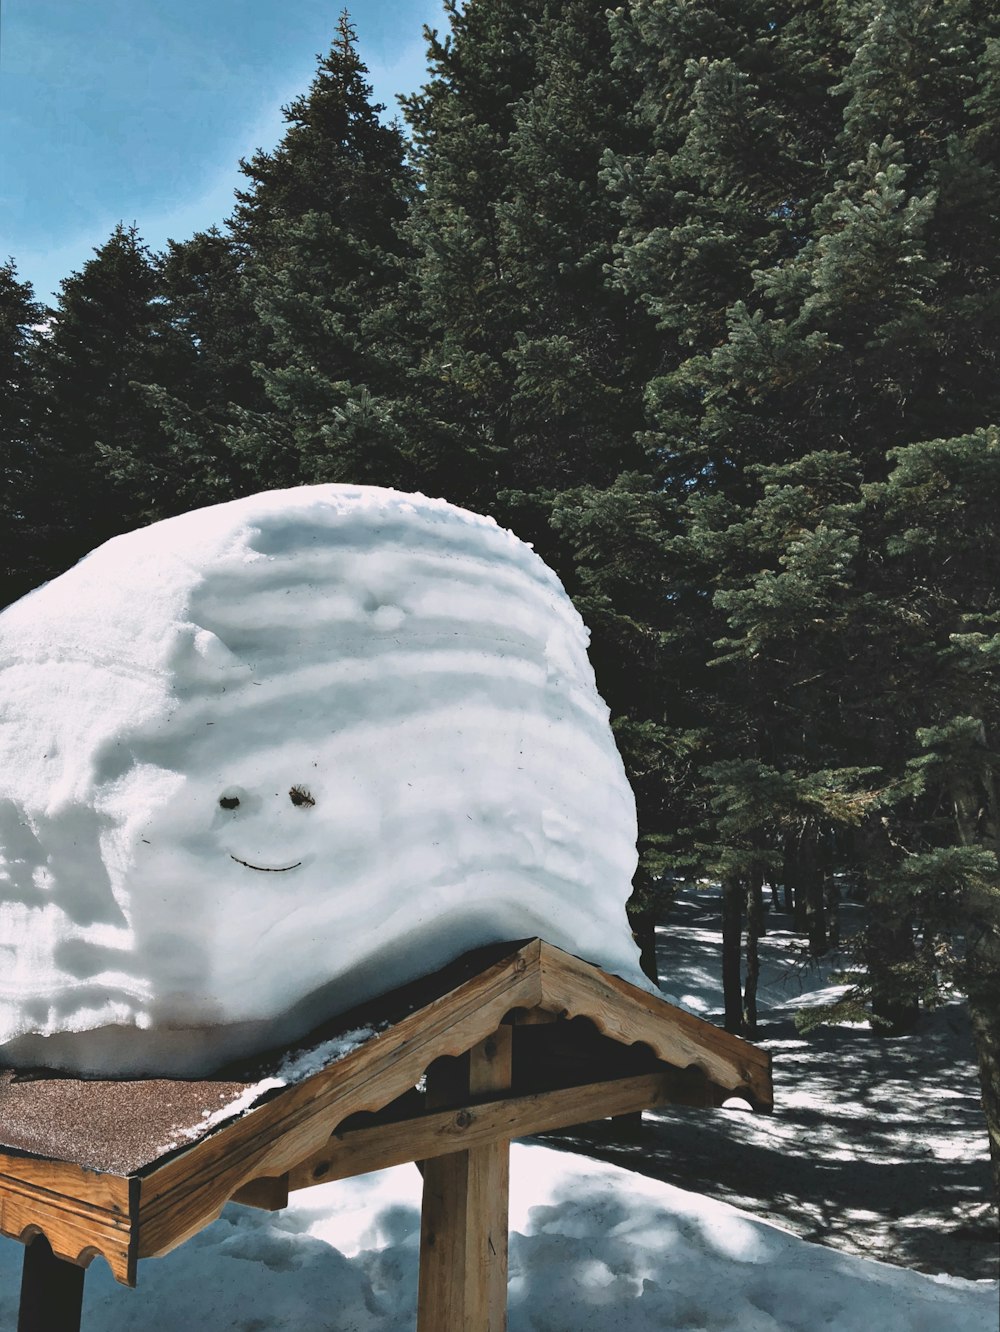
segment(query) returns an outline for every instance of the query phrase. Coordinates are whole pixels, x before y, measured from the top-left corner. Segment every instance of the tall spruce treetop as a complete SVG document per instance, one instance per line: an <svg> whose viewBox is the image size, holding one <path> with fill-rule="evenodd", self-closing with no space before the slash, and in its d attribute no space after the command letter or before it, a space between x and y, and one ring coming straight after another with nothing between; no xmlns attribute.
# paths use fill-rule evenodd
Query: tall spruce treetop
<svg viewBox="0 0 1000 1332"><path fill-rule="evenodd" d="M408 232L416 250L419 312L425 346L422 384L431 412L453 430L451 450L468 460L468 469L453 479L467 491L452 497L492 505L499 516L560 564L560 543L549 522L554 494L582 483L610 484L621 470L642 461L633 439L642 417L637 387L647 375L650 324L636 304L608 284L605 273L620 222L600 178L606 153L630 144L629 108L637 90L624 72L612 70L607 12L586 0L564 5L472 2L448 7L452 30L445 41L430 33L431 79L421 92L403 102L414 136L414 157L424 184Z"/></svg>
<svg viewBox="0 0 1000 1332"><path fill-rule="evenodd" d="M397 233L413 190L412 174L405 165L405 141L397 125L383 125L355 45L355 32L345 11L330 52L322 59L309 91L283 110L288 128L274 152L259 152L241 167L252 183L242 192L230 227L241 258L243 283L262 329L256 366L267 400L257 412L245 416L232 442L244 466L267 485L324 480L352 480L404 485L411 480L405 462L406 433L383 400L387 387L398 382L405 353L391 317L400 308L405 246Z"/></svg>
<svg viewBox="0 0 1000 1332"><path fill-rule="evenodd" d="M256 252L280 240L281 226L312 212L325 212L336 218L345 231L363 232L375 241L391 244L393 228L401 213L398 196L401 138L398 130L379 121L380 105L373 105L367 71L356 50L356 33L345 10L341 15L330 51L319 59L317 71L308 91L282 109L287 128L278 147L271 152L260 150L240 165L250 185L236 194L238 202L229 226L237 240Z"/></svg>

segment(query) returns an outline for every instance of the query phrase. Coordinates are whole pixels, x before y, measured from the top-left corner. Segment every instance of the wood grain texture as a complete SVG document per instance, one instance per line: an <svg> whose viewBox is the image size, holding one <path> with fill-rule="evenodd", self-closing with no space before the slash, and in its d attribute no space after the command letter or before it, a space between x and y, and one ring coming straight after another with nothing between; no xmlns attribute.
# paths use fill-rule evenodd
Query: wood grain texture
<svg viewBox="0 0 1000 1332"><path fill-rule="evenodd" d="M289 1177L287 1173L276 1177L263 1176L246 1183L232 1195L230 1201L260 1210L273 1211L281 1210L288 1205L289 1189Z"/></svg>
<svg viewBox="0 0 1000 1332"><path fill-rule="evenodd" d="M697 1086L680 1080L685 1076L668 1070L563 1089L477 1102L416 1117L338 1133L320 1150L289 1173L289 1191L407 1163L415 1159L424 1161L501 1139L510 1140L598 1119L608 1118L669 1104L706 1105L706 1101Z"/></svg>
<svg viewBox="0 0 1000 1332"><path fill-rule="evenodd" d="M417 1332L506 1332L509 1170L509 1138L494 1135L479 1145L424 1160ZM463 1068L466 1093L472 1097L508 1088L511 1075L511 1028L505 1026L473 1048ZM455 1096L454 1070L437 1066L428 1073L428 1099L431 1104Z"/></svg>
<svg viewBox="0 0 1000 1332"><path fill-rule="evenodd" d="M465 1270L467 1326L477 1332L506 1332L507 1322L508 1247L509 1229L509 1162L510 1134L505 1134L469 1151L468 1211L471 1217L466 1244L466 1266ZM495 1033L470 1051L469 1092L474 1097L510 1089L512 1074L512 1028L502 1025Z"/></svg>
<svg viewBox="0 0 1000 1332"><path fill-rule="evenodd" d="M286 1174L291 1188L404 1161L467 1155L514 1137L671 1102L712 1106L736 1091L764 1110L772 1106L769 1056L755 1047L627 983L536 939L516 946L445 992L414 989L410 1013L335 1063L135 1175L95 1173L71 1162L0 1151L0 1233L23 1241L44 1232L57 1257L84 1265L96 1254L104 1256L118 1281L134 1285L137 1258L165 1253L212 1221L233 1195L253 1205L281 1206ZM607 1053L595 1062L599 1080L583 1085L570 1060L545 1089L525 1082L532 1095L491 1097L488 1077L509 1078L509 1041L512 1030L549 1031L557 1051L564 1019L584 1017L614 1043L646 1048L671 1068L630 1078L613 1076L613 1061ZM405 1095L436 1060L442 1078L462 1072L464 1094L448 1093L447 1108L413 1118L409 1101L395 1106L395 1122L349 1130L331 1139L336 1127L360 1112L376 1112ZM479 1168L445 1183L465 1197L503 1194L501 1148Z"/></svg>
<svg viewBox="0 0 1000 1332"><path fill-rule="evenodd" d="M97 1255L104 1257L117 1281L127 1285L135 1285L134 1204L135 1191L126 1178L96 1174L70 1164L0 1154L0 1234L26 1242L37 1234L44 1234L56 1257L85 1267Z"/></svg>
<svg viewBox="0 0 1000 1332"><path fill-rule="evenodd" d="M323 1146L338 1123L354 1113L381 1108L414 1085L436 1057L463 1053L495 1031L511 1007L536 1007L540 982L539 942L535 939L487 970L416 1012L331 1066L233 1122L141 1180L139 1257L164 1254L216 1217L231 1195L258 1175L281 1175Z"/></svg>
<svg viewBox="0 0 1000 1332"><path fill-rule="evenodd" d="M722 1090L747 1096L758 1109L771 1110L773 1105L770 1055L745 1041L621 979L592 967L544 942L540 946L543 997L540 1005L568 1016L585 1016L610 1038L630 1045L639 1042L649 1045L658 1058L678 1068L698 1067Z"/></svg>

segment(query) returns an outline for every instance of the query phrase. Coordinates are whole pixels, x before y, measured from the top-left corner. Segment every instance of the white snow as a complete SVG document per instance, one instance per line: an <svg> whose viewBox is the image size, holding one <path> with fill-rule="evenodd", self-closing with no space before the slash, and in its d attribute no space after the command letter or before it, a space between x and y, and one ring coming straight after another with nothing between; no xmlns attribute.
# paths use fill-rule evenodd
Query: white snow
<svg viewBox="0 0 1000 1332"><path fill-rule="evenodd" d="M641 984L624 908L635 863L635 806L586 654L587 631L557 579L530 548L492 522L439 501L372 488L320 486L259 495L187 514L111 541L0 615L0 1061L105 1073L204 1073L225 1058L297 1037L320 1019L427 972L478 944L537 935Z"/></svg>
<svg viewBox="0 0 1000 1332"><path fill-rule="evenodd" d="M510 1332L757 1332L860 1332L994 1332L996 1328L997 1283L932 1277L825 1249L719 1203L612 1166L535 1145L514 1145L511 1170ZM327 1332L411 1332L415 1317L421 1180L414 1166L303 1190L283 1213L269 1214L231 1205L217 1222L167 1257L141 1263L136 1291L116 1287L103 1261L95 1261L87 1278L83 1322L108 1332L186 1332L196 1327L265 1332L320 1328ZM13 1332L21 1247L0 1243L0 1329Z"/></svg>
<svg viewBox="0 0 1000 1332"><path fill-rule="evenodd" d="M310 1048L288 1054L274 1075L264 1077L249 1085L238 1095L227 1101L213 1111L204 1110L202 1122L185 1128L173 1127L171 1139L160 1146L158 1154L164 1154L202 1136L206 1129L211 1129L230 1119L238 1117L255 1105L269 1091L293 1085L330 1066L377 1035L385 1026L381 1025L356 1028Z"/></svg>

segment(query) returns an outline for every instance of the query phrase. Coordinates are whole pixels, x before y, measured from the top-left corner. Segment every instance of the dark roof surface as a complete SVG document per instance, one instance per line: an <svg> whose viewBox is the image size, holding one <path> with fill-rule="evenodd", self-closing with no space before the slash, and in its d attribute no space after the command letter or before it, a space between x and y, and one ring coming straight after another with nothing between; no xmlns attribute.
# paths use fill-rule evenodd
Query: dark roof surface
<svg viewBox="0 0 1000 1332"><path fill-rule="evenodd" d="M45 1070L24 1073L0 1067L0 1150L69 1162L97 1171L129 1176L206 1135L217 1127L206 1122L211 1115L249 1093L248 1102L238 1113L276 1093L279 1089L262 1090L256 1097L251 1091L259 1081L274 1076L291 1055L304 1054L340 1034L365 1025L383 1030L419 1007L423 1007L522 946L520 941L473 950L443 969L329 1021L294 1045L272 1050L240 1065L227 1066L212 1077L192 1080L172 1079L91 1080Z"/></svg>

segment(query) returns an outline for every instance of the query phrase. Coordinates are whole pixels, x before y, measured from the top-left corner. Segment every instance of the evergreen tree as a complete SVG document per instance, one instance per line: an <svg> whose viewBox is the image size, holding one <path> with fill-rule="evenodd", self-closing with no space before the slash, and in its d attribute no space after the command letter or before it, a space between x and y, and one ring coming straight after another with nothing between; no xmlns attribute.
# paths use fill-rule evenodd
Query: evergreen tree
<svg viewBox="0 0 1000 1332"><path fill-rule="evenodd" d="M37 385L34 370L34 346L44 310L35 300L30 283L20 281L12 259L0 265L0 476L0 577L2 581L1 605L19 596L47 576L45 545L47 519L43 482L44 468L33 443L34 423L37 413Z"/></svg>
<svg viewBox="0 0 1000 1332"><path fill-rule="evenodd" d="M231 448L240 413L265 411L268 401L253 366L266 344L266 336L245 284L243 257L229 235L214 227L183 242L170 241L157 263L157 277L166 321L186 352L178 372L170 382L143 386L147 399L159 416L170 450L165 462L172 476L169 491L160 490L160 517L260 489L260 478L242 466ZM138 460L132 484L143 485L142 462Z"/></svg>
<svg viewBox="0 0 1000 1332"><path fill-rule="evenodd" d="M170 483L163 461L170 448L157 415L141 386L175 381L182 376L186 351L166 322L154 261L134 227L119 226L80 271L63 281L55 308L50 311L46 335L39 345L38 370L44 389L44 408L38 421L36 443L40 453L54 461L47 483L57 527L47 546L51 571L60 571L95 545L158 514L160 492ZM140 489L130 483L137 465L148 480Z"/></svg>
<svg viewBox="0 0 1000 1332"><path fill-rule="evenodd" d="M966 974L974 1012L997 934L990 744L993 700L988 687L969 688L991 651L992 578L969 577L953 528L967 512L979 547L992 542L991 520L971 503L972 476L995 497L989 429L999 418L995 105L997 16L977 3L675 5L641 0L615 22L619 54L643 70L652 151L613 164L625 225L616 273L658 319L668 369L648 384L649 448L668 513L662 541L685 677L664 676L664 691L680 693L691 760L689 818L677 827L677 855L693 853L734 883L737 903L762 875L781 873L797 892L814 952L825 947L832 869L863 860L872 916L865 943L870 970L856 997L872 1000L875 1016L912 1020L914 999L933 1001L949 939L974 939ZM988 1115L995 1136L997 1032L985 1015L976 1020ZM930 502L934 483L946 484L955 505ZM735 1024L739 975L726 1006Z"/></svg>
<svg viewBox="0 0 1000 1332"><path fill-rule="evenodd" d="M648 375L649 322L635 304L605 281L619 219L600 178L606 151L626 146L630 132L628 109L635 91L626 75L611 68L610 36L605 11L583 0L568 5L473 3L448 8L452 29L446 42L430 36L431 79L421 93L404 102L414 136L415 158L424 185L408 232L417 251L419 311L424 330L423 388L432 414L452 429L447 452L461 460L449 497L489 508L571 575L550 520L555 494L583 483L611 484L619 473L643 460L633 440L642 416L638 389Z"/></svg>
<svg viewBox="0 0 1000 1332"><path fill-rule="evenodd" d="M255 365L266 401L243 417L232 443L243 466L263 485L336 480L406 484L414 479L406 456L411 447L405 416L396 417L387 395L404 373L406 354L391 315L399 309L405 247L397 233L412 193L412 176L404 164L405 142L397 125L383 125L355 45L355 32L345 11L330 52L321 60L310 90L283 110L288 129L274 153L259 152L241 166L250 184L240 192L231 227L245 290L260 326Z"/></svg>

